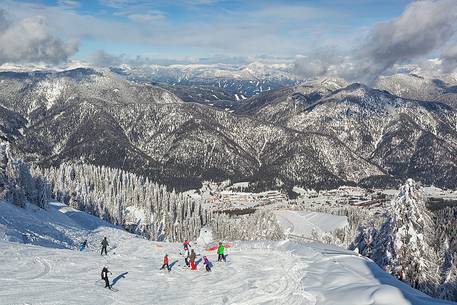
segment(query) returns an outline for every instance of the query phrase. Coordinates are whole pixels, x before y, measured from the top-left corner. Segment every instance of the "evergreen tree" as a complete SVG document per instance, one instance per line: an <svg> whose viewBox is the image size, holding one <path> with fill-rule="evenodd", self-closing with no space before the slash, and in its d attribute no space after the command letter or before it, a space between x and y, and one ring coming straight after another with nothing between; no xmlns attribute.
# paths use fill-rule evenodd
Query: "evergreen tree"
<svg viewBox="0 0 457 305"><path fill-rule="evenodd" d="M209 219L202 214L207 215L206 210L188 196L173 191L169 192L165 186L154 183L143 177L119 169L83 164L63 163L58 168L34 169L36 174L46 177L49 183L52 197L57 200L61 200L73 207L96 215L114 224L123 226L130 231L141 234L151 239L176 241L184 238L193 239L197 237L201 227L207 224Z"/></svg>
<svg viewBox="0 0 457 305"><path fill-rule="evenodd" d="M2 142L0 145L0 194L2 198L20 207L25 207L27 202L37 205L42 208L46 208L49 199L48 186L44 179L38 176L32 176L28 166L20 160L16 160L12 157L8 142Z"/></svg>

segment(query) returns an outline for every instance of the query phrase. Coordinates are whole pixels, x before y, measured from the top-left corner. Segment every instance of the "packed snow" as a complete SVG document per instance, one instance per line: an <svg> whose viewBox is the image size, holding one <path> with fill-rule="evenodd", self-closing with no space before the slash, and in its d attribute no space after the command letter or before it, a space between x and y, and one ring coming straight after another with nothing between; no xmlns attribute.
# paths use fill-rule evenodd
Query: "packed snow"
<svg viewBox="0 0 457 305"><path fill-rule="evenodd" d="M311 237L313 232L320 233L329 233L334 231L337 229L342 229L348 225L347 216L339 216L325 213L300 211L284 210L278 210L274 212L281 226L286 234L305 237Z"/></svg>
<svg viewBox="0 0 457 305"><path fill-rule="evenodd" d="M0 202L0 275L0 304L10 305L29 304L69 305L74 304L331 304L351 305L374 304L379 305L428 304L453 304L448 302L433 299L401 282L384 272L371 261L346 250L334 246L285 240L285 241L228 242L231 246L227 251L227 263L216 262L216 253L207 251L205 245L212 238L209 229L203 229L199 243L190 242L199 255L207 255L213 265L212 272L206 272L200 260L202 256L197 257L198 271L192 271L184 267L181 244L149 241L115 227L97 218L57 203L50 205L47 210L36 209L31 206L22 209L5 202ZM101 268L106 265L112 273L109 277L114 290L105 289L100 278ZM103 236L107 236L110 244L108 256L100 256L99 246ZM165 253L169 254L172 271L159 270ZM89 242L87 250L80 252L77 245L86 238Z"/></svg>

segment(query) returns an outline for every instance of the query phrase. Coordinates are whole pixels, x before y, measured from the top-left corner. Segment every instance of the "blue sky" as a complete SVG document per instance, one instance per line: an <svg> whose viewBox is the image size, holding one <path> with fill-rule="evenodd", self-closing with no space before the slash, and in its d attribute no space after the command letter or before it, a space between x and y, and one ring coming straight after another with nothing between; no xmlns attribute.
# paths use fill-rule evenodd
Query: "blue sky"
<svg viewBox="0 0 457 305"><path fill-rule="evenodd" d="M402 13L409 0L322 0L318 1L296 0L283 1L271 0L153 0L149 1L137 0L101 0L79 1L64 0L22 1L5 1L7 10L20 16L36 14L45 16L53 33L64 39L74 39L79 41L78 51L73 57L77 59L85 59L99 49L115 55L124 55L132 58L138 56L153 58L188 58L210 57L216 55L250 57L265 55L276 57L291 57L312 52L322 47L330 47L348 51L375 23L394 18Z"/></svg>
<svg viewBox="0 0 457 305"><path fill-rule="evenodd" d="M364 79L368 81L403 68L407 64L440 71L451 71L457 68L457 0L290 0L286 1L270 0L98 0L85 1L64 0L0 0L0 63L42 63L57 64L72 60L87 61L100 66L113 66L126 63L131 65L185 63L248 63L253 61L294 63L295 72L307 77L334 75L354 80Z"/></svg>

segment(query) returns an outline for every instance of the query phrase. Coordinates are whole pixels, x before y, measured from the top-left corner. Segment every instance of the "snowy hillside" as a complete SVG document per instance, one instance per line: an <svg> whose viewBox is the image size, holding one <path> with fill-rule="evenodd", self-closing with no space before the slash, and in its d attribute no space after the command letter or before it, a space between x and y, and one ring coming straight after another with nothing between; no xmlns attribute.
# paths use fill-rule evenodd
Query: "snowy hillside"
<svg viewBox="0 0 457 305"><path fill-rule="evenodd" d="M59 204L51 204L48 210L22 209L1 201L0 243L1 251L0 303L5 305L34 304L56 305L61 304L269 304L337 304L410 305L453 304L445 301L434 300L387 275L372 262L340 248L314 243L305 243L288 241L274 242L229 242L232 247L227 250L227 263L216 263L216 253L207 251L205 245L197 245L191 242L197 253L208 256L213 265L212 273L206 273L199 260L198 271L193 271L183 268L183 261L179 254L181 244L151 242L116 228L92 216ZM113 291L104 288L99 274L105 264L112 271L111 280ZM99 253L99 243L103 236L107 236L110 243L109 256L101 257ZM173 265L171 272L159 271L165 253L170 256L170 261ZM73 248L84 239L88 239L88 250L81 252ZM21 235L28 238L17 239ZM26 218L27 222L20 221Z"/></svg>
<svg viewBox="0 0 457 305"><path fill-rule="evenodd" d="M326 79L310 81L300 85L270 91L239 102L225 101L225 94L199 85L195 88L179 90L180 96L192 95L190 101L197 100L201 103L185 103L176 95L158 86L140 84L123 79L110 72L82 68L54 73L44 72L25 73L7 72L0 73L0 128L6 139L14 139L13 144L27 161L47 167L56 166L68 161L81 162L118 168L144 176L169 187L184 190L199 188L203 181L253 181L253 188L260 190L279 188L289 190L296 186L318 189L327 189L345 185L356 185L368 187L395 186L402 180L411 177L428 184L451 188L457 185L456 175L457 149L456 110L443 104L403 99L384 91L373 89L361 84L349 84L339 79ZM211 94L222 97L217 103L207 99ZM238 105L234 113L234 103Z"/></svg>
<svg viewBox="0 0 457 305"><path fill-rule="evenodd" d="M417 100L441 102L449 105L455 108L457 107L457 87L456 82L448 77L444 80L415 74L397 74L390 76L385 76L379 79L376 86L404 98L408 98Z"/></svg>
<svg viewBox="0 0 457 305"><path fill-rule="evenodd" d="M279 222L286 234L308 238L312 237L313 232L320 233L328 233L337 229L341 229L348 225L347 217L315 212L294 211L286 210L278 210L274 212Z"/></svg>
<svg viewBox="0 0 457 305"><path fill-rule="evenodd" d="M197 104L183 102L173 94L159 87L132 83L108 74L86 69L80 69L52 74L0 73L0 102L28 123L19 126L21 135L14 144L27 161L47 167L57 166L66 161L79 162L83 160L88 163L122 169L140 175L146 176L155 181L173 188L185 189L198 188L204 180L220 181L225 179L256 181L263 188L297 184L317 188L333 187L346 183L356 183L371 176L383 176L383 170L354 154L347 146L334 136L315 132L298 132L262 121L250 116L239 115Z"/></svg>
<svg viewBox="0 0 457 305"><path fill-rule="evenodd" d="M453 188L457 182L454 173L457 130L456 125L456 113L454 109L442 103L412 100L398 97L386 91L374 89L362 84L352 84L335 90L335 82L313 84L298 86L289 91L281 90L277 95L267 94L267 98L260 96L251 98L244 107L240 109L241 113L254 116L261 120L302 132L314 132L335 136L358 156L378 166L384 175L376 177L373 175L358 184L367 186L378 187L382 185L396 185L392 180L398 178L402 180L412 177L425 183ZM338 168L341 164L330 157L325 164ZM347 174L355 172L348 169L341 169ZM314 147L324 146L319 142Z"/></svg>

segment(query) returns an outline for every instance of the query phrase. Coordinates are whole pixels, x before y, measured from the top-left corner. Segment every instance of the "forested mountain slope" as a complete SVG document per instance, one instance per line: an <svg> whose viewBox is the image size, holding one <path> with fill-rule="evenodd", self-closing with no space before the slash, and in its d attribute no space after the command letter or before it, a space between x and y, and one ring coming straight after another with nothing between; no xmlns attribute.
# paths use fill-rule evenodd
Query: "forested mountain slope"
<svg viewBox="0 0 457 305"><path fill-rule="evenodd" d="M328 90L328 85L324 84L298 86L291 92L286 92L264 103L259 107L257 102L262 96L253 98L241 111L252 115L263 121L303 132L319 132L338 139L347 145L354 154L378 166L387 173L395 177L404 179L412 177L429 184L434 184L446 187L456 186L457 160L457 111L442 103L404 99L393 95L386 91L376 90L360 84L354 84L334 90Z"/></svg>
<svg viewBox="0 0 457 305"><path fill-rule="evenodd" d="M259 120L254 117L238 115L197 104L183 102L172 94L158 87L136 84L92 70L77 70L51 74L27 74L21 73L0 75L0 100L3 105L25 117L28 122L15 146L19 151L24 152L25 159L45 166L61 164L66 161L84 160L93 164L119 168L147 176L172 187L187 188L198 186L202 180L213 179L251 180L264 187L299 184L319 188L358 182L369 177L385 175L382 169L357 155L336 137L316 131L298 131Z"/></svg>

